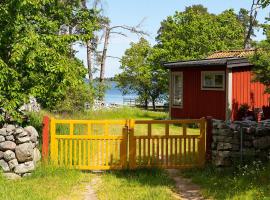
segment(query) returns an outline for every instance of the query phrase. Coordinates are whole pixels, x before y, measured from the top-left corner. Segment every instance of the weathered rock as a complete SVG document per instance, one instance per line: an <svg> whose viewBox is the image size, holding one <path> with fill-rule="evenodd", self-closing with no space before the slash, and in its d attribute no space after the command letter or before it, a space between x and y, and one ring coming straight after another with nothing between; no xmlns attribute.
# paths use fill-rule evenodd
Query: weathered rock
<svg viewBox="0 0 270 200"><path fill-rule="evenodd" d="M228 150L232 149L232 144L228 143L218 143L217 148L217 150Z"/></svg>
<svg viewBox="0 0 270 200"><path fill-rule="evenodd" d="M270 147L270 136L266 136L266 137L259 138L253 141L253 146L258 149L264 149Z"/></svg>
<svg viewBox="0 0 270 200"><path fill-rule="evenodd" d="M15 125L7 125L6 130L8 132L13 132L15 129L16 128Z"/></svg>
<svg viewBox="0 0 270 200"><path fill-rule="evenodd" d="M0 145L0 150L4 151L9 150L14 150L16 148L16 144L14 142L10 141L4 141L6 142L1 142Z"/></svg>
<svg viewBox="0 0 270 200"><path fill-rule="evenodd" d="M2 151L0 151L0 158L1 160L4 156L4 152Z"/></svg>
<svg viewBox="0 0 270 200"><path fill-rule="evenodd" d="M230 166L232 162L229 158L225 158L225 159L220 157L216 157L216 158L213 162L214 165L219 167L222 166Z"/></svg>
<svg viewBox="0 0 270 200"><path fill-rule="evenodd" d="M213 141L216 142L222 142L231 143L233 139L234 138L222 135L217 135L213 136Z"/></svg>
<svg viewBox="0 0 270 200"><path fill-rule="evenodd" d="M33 159L33 146L31 142L29 143L25 143L18 145L15 149L16 156L19 162L24 162L29 161Z"/></svg>
<svg viewBox="0 0 270 200"><path fill-rule="evenodd" d="M217 152L216 156L222 158L226 158L230 157L230 151L217 151Z"/></svg>
<svg viewBox="0 0 270 200"><path fill-rule="evenodd" d="M9 135L5 137L7 141L15 141L14 136L13 135Z"/></svg>
<svg viewBox="0 0 270 200"><path fill-rule="evenodd" d="M19 127L20 128L16 128L15 133L16 135L21 133L25 130L23 128Z"/></svg>
<svg viewBox="0 0 270 200"><path fill-rule="evenodd" d="M32 161L28 161L30 162L26 162L18 165L14 168L14 172L18 174L22 174L30 172L34 170L35 169L34 162Z"/></svg>
<svg viewBox="0 0 270 200"><path fill-rule="evenodd" d="M11 180L16 180L21 179L21 176L15 173L14 173L8 172L10 173L3 173L3 176L8 179Z"/></svg>
<svg viewBox="0 0 270 200"><path fill-rule="evenodd" d="M8 150L4 152L4 158L6 162L7 160L7 162L16 158L15 155L15 153L13 152L14 151Z"/></svg>
<svg viewBox="0 0 270 200"><path fill-rule="evenodd" d="M24 136L26 137L18 137L16 141L17 144L20 144L25 143L30 141L30 137L28 136Z"/></svg>
<svg viewBox="0 0 270 200"><path fill-rule="evenodd" d="M0 128L0 135L4 136L8 135L7 134L6 128L2 128L1 130Z"/></svg>
<svg viewBox="0 0 270 200"><path fill-rule="evenodd" d="M30 136L30 138L32 142L36 142L38 139L39 135L35 128L32 126L28 126L23 129L28 132Z"/></svg>
<svg viewBox="0 0 270 200"><path fill-rule="evenodd" d="M32 175L32 173L26 173L21 176L23 177L28 177Z"/></svg>
<svg viewBox="0 0 270 200"><path fill-rule="evenodd" d="M14 160L10 160L8 163L9 166L12 171L18 164L18 160L17 159L13 159Z"/></svg>
<svg viewBox="0 0 270 200"><path fill-rule="evenodd" d="M5 137L1 135L0 136L0 142L4 142L5 141Z"/></svg>
<svg viewBox="0 0 270 200"><path fill-rule="evenodd" d="M28 136L29 136L28 132L26 131L24 131L20 133L15 137L18 138Z"/></svg>
<svg viewBox="0 0 270 200"><path fill-rule="evenodd" d="M9 172L10 170L9 166L7 162L5 160L1 159L0 162L0 169L4 170L2 171L5 172Z"/></svg>
<svg viewBox="0 0 270 200"><path fill-rule="evenodd" d="M41 160L41 156L40 152L38 148L34 148L33 153L33 160L35 164Z"/></svg>
<svg viewBox="0 0 270 200"><path fill-rule="evenodd" d="M240 146L237 144L232 144L232 149L230 150L235 151L239 151L240 150Z"/></svg>
<svg viewBox="0 0 270 200"><path fill-rule="evenodd" d="M219 135L221 136L232 137L233 135L233 131L232 131L229 129L222 129L220 130L219 131Z"/></svg>

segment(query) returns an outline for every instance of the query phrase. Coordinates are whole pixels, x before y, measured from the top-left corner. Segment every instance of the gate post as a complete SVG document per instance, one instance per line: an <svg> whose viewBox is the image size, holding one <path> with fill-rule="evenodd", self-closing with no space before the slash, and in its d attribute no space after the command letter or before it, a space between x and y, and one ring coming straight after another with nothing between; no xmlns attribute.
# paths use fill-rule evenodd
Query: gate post
<svg viewBox="0 0 270 200"><path fill-rule="evenodd" d="M205 142L205 136L206 122L205 118L201 118L200 121L200 134L199 149L198 147L199 153L199 164L200 166L204 166L205 162L206 147Z"/></svg>
<svg viewBox="0 0 270 200"><path fill-rule="evenodd" d="M42 121L43 126L42 133L42 159L45 163L46 162L48 161L49 151L49 126L50 120L48 116L44 116L43 119L43 123Z"/></svg>
<svg viewBox="0 0 270 200"><path fill-rule="evenodd" d="M51 159L55 165L56 164L59 162L57 162L58 156L57 157L58 151L58 144L55 136L56 134L55 119L53 118L51 118L50 123L50 131L51 139L50 137L51 141L50 150Z"/></svg>
<svg viewBox="0 0 270 200"><path fill-rule="evenodd" d="M136 167L136 141L134 139L134 130L135 122L134 120L130 120L129 123L129 168L131 169L135 169Z"/></svg>

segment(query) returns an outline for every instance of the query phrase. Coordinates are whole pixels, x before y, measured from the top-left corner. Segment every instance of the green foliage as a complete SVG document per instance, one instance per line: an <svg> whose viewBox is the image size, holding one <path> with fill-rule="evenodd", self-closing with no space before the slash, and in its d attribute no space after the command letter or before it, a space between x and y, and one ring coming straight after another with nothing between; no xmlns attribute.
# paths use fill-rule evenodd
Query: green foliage
<svg viewBox="0 0 270 200"><path fill-rule="evenodd" d="M155 64L155 59L156 53L147 40L142 37L138 43L131 43L131 48L127 49L124 55L121 60L121 68L123 72L115 77L115 79L118 83L118 87L122 89L124 94L129 93L136 93L147 109L148 101L152 101L154 107L157 100L163 97L162 95L165 93L167 85L165 84L164 73L166 73L165 70Z"/></svg>
<svg viewBox="0 0 270 200"><path fill-rule="evenodd" d="M235 168L224 168L220 169L213 166L208 166L203 169L194 169L183 171L182 174L187 177L192 179L193 182L201 186L205 197L212 199L222 200L226 199L231 200L245 199L249 200L258 199L268 199L270 196L270 175L269 171L270 167L269 163L263 163L256 161L254 161L249 163L251 164Z"/></svg>
<svg viewBox="0 0 270 200"><path fill-rule="evenodd" d="M269 93L270 93L270 48L270 25L265 24L263 27L264 27L264 32L266 36L266 40L264 40L258 43L257 46L258 50L255 53L250 59L251 61L254 65L254 72L256 76L254 77L255 79L255 81L259 81L265 85L266 87L266 92Z"/></svg>
<svg viewBox="0 0 270 200"><path fill-rule="evenodd" d="M43 0L14 0L12 1L1 1L0 4L0 68L0 106L15 119L19 120L20 115L17 111L23 103L27 101L30 95L34 96L43 107L51 109L65 96L67 90L83 83L83 78L85 77L86 71L83 65L71 52L71 45L76 41L83 39L77 34L66 34L66 29L74 24L74 20L82 19L81 15L85 15L85 11L80 11L80 1L76 0L67 2L63 1ZM93 32L97 27L90 23L86 28L82 22L82 28L87 37L91 37ZM82 17L93 19L88 15Z"/></svg>
<svg viewBox="0 0 270 200"><path fill-rule="evenodd" d="M80 85L76 85L78 86L68 88L66 91L63 101L59 101L55 107L53 108L58 112L70 112L83 111L85 108L85 104L86 102L91 104L92 105L93 104L94 96L94 89L90 86L86 84L82 84Z"/></svg>
<svg viewBox="0 0 270 200"><path fill-rule="evenodd" d="M184 12L177 12L172 16L166 17L168 18L161 22L161 26L158 32L157 41L158 42L157 47L162 50L163 57L161 61L171 61L178 60L197 59L206 57L209 53L220 50L240 49L243 45L244 39L244 28L239 20L233 10L227 10L217 15L208 13L207 9L200 5L195 5L191 7L187 7Z"/></svg>

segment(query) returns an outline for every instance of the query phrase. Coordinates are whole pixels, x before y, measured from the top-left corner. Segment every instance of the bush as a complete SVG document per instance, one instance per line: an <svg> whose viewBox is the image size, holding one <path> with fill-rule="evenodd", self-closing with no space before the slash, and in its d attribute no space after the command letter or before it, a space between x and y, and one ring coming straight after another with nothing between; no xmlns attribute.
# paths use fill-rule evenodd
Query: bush
<svg viewBox="0 0 270 200"><path fill-rule="evenodd" d="M90 86L86 84L83 84L75 87L71 87L68 89L64 98L63 101L57 102L59 103L55 106L54 110L58 112L67 112L69 113L75 111L83 111L85 108L85 103L90 103L92 106L95 94L94 89Z"/></svg>

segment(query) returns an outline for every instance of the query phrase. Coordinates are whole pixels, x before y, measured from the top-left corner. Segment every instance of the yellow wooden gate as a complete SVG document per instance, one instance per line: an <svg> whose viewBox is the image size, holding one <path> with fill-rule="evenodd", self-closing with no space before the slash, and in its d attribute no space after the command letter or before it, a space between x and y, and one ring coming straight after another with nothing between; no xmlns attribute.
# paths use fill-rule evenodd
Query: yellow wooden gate
<svg viewBox="0 0 270 200"><path fill-rule="evenodd" d="M185 168L203 166L205 161L205 126L206 122L204 118L195 120L60 120L52 118L50 123L51 143L51 159L55 164L83 170L98 170L121 169L128 168L132 169L148 167L171 168Z"/></svg>
<svg viewBox="0 0 270 200"><path fill-rule="evenodd" d="M118 169L122 169L126 167L127 159L127 143L128 139L127 128L128 120L109 120L111 121L103 120L63 120L51 119L51 159L55 164L83 170L99 170Z"/></svg>
<svg viewBox="0 0 270 200"><path fill-rule="evenodd" d="M129 164L131 169L148 167L169 168L187 168L204 166L205 160L205 127L206 121L203 117L202 119L188 120L131 120L130 123L129 148ZM140 125L146 125L147 128L144 128L142 132L141 129L136 127ZM155 127L156 132L152 131Z"/></svg>

